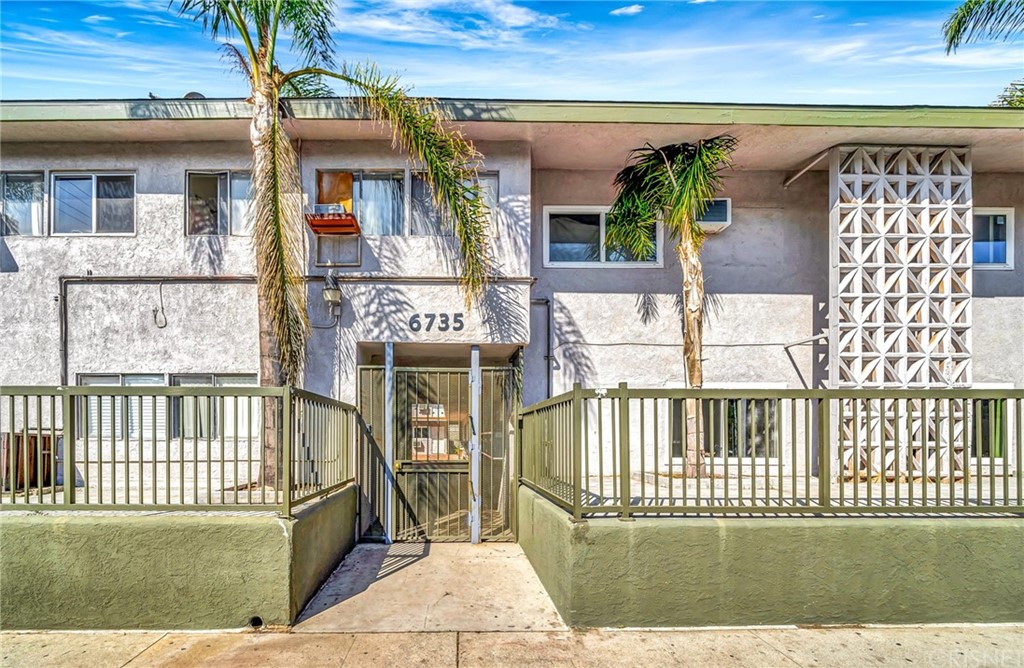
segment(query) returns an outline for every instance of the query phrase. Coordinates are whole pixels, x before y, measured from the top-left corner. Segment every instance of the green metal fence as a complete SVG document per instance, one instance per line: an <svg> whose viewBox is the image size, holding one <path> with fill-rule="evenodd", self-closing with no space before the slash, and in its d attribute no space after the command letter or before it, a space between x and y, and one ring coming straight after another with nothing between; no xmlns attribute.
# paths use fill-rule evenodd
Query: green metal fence
<svg viewBox="0 0 1024 668"><path fill-rule="evenodd" d="M0 504L5 508L37 506L66 509L101 510L269 510L288 515L294 507L340 489L354 480L353 453L369 436L354 406L295 388L66 386L62 387L11 386L0 388Z"/></svg>
<svg viewBox="0 0 1024 668"><path fill-rule="evenodd" d="M1024 420L1024 390L690 390L634 389L624 384L606 390L575 387L572 391L522 409L518 419L521 482L578 517L684 514L951 513L1023 513L1024 507L1021 472Z"/></svg>

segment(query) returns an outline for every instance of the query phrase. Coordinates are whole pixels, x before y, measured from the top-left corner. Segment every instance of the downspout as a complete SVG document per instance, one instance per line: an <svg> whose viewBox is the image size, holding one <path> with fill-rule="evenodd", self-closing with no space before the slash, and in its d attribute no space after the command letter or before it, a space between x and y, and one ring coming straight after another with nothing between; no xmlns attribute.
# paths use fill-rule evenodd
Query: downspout
<svg viewBox="0 0 1024 668"><path fill-rule="evenodd" d="M536 298L531 300L531 305L541 305L545 307L546 315L546 341L544 358L546 371L546 398L552 397L553 373L552 365L553 363L552 336L552 331L553 330L551 300L548 298Z"/></svg>

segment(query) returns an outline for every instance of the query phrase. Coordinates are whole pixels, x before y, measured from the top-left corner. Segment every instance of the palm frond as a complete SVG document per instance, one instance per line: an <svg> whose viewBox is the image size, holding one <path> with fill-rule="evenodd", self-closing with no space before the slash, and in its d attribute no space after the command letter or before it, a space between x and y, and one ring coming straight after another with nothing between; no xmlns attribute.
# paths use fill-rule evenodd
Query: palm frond
<svg viewBox="0 0 1024 668"><path fill-rule="evenodd" d="M964 43L983 38L997 40L1005 40L1020 34L1024 29L1024 0L965 0L944 23L943 28L947 54L955 50Z"/></svg>
<svg viewBox="0 0 1024 668"><path fill-rule="evenodd" d="M223 37L230 37L232 33L232 21L230 16L228 3L224 0L179 0L178 5L178 16L186 16L197 22L201 23L203 31L209 33L214 40Z"/></svg>
<svg viewBox="0 0 1024 668"><path fill-rule="evenodd" d="M990 106L999 107L1024 108L1024 78L1010 83Z"/></svg>
<svg viewBox="0 0 1024 668"><path fill-rule="evenodd" d="M282 97L293 98L313 98L332 97L336 94L331 87L327 84L323 76L315 74L309 74L289 78L281 87L281 93Z"/></svg>
<svg viewBox="0 0 1024 668"><path fill-rule="evenodd" d="M303 251L304 229L302 192L296 154L281 125L276 96L262 94L271 98L268 110L254 109L254 123L258 136L254 146L252 177L254 232L252 240L257 266L257 288L260 300L266 305L277 347L277 355L283 376L288 384L299 382L305 358L309 324L306 306L306 290L303 278ZM255 105L267 104L258 91Z"/></svg>
<svg viewBox="0 0 1024 668"><path fill-rule="evenodd" d="M331 31L334 25L334 0L282 0L280 22L282 27L292 30L292 50L303 58L304 66L330 69L334 68L334 43Z"/></svg>
<svg viewBox="0 0 1024 668"><path fill-rule="evenodd" d="M375 65L369 63L361 65L346 65L337 73L309 67L301 73L314 73L342 80L359 94L358 101L364 113L390 130L393 144L407 152L412 161L419 164L430 187L433 202L441 217L442 225L452 230L459 246L460 279L468 305L480 299L491 276L492 260L488 234L489 212L478 182L478 171L482 157L459 130L448 125L449 120L433 99L412 97L396 77L383 75Z"/></svg>
<svg viewBox="0 0 1024 668"><path fill-rule="evenodd" d="M231 65L232 70L242 74L248 81L252 82L252 72L251 65L239 49L233 43L228 42L221 44L221 49L224 55L224 59L228 60Z"/></svg>
<svg viewBox="0 0 1024 668"><path fill-rule="evenodd" d="M731 154L736 144L735 139L727 134L709 139L700 141L674 156L672 170L675 175L676 186L673 190L667 203L668 214L667 219L669 229L678 235L690 234L699 249L704 237L703 230L696 222L705 212L711 201L722 188L721 173L722 169L731 165Z"/></svg>
<svg viewBox="0 0 1024 668"><path fill-rule="evenodd" d="M695 223L722 187L720 171L730 164L730 156L736 145L735 139L726 135L691 143L670 144L657 148L647 145L631 152L628 164L616 176L614 182L617 194L607 218L606 242L610 249L628 252L634 257L650 257L655 250L654 228L660 219L671 238L685 237L694 239L698 249L704 233Z"/></svg>
<svg viewBox="0 0 1024 668"><path fill-rule="evenodd" d="M250 81L256 82L256 66L258 50L250 33L250 24L246 22L249 17L245 11L250 5L264 3L269 0L177 0L179 16L189 16L194 21L201 23L204 32L208 32L213 39L228 38L237 33L244 45ZM252 23L259 30L261 24ZM172 6L176 0L171 0ZM237 52L242 53L236 48Z"/></svg>

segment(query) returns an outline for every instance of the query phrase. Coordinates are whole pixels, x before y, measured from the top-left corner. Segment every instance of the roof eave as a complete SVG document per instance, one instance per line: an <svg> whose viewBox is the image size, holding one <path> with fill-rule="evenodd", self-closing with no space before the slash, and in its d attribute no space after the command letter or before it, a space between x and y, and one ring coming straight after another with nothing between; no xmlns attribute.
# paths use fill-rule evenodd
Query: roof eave
<svg viewBox="0 0 1024 668"><path fill-rule="evenodd" d="M496 100L444 98L438 101L455 122L676 124L681 125L752 125L840 127L974 128L1024 129L1024 113L1016 109L988 107L754 105L750 104ZM182 121L239 120L249 118L250 106L244 99L171 100L151 100L9 101L0 105L0 123L177 120ZM350 98L288 99L289 114L302 121L346 121L367 120L356 101Z"/></svg>

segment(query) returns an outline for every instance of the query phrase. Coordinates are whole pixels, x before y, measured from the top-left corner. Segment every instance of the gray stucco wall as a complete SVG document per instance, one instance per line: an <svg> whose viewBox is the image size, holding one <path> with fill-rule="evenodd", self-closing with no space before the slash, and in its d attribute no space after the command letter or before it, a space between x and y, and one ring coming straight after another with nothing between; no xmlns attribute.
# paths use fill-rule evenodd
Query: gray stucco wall
<svg viewBox="0 0 1024 668"><path fill-rule="evenodd" d="M104 145L84 144L10 144L3 147L5 171L124 171L136 174L136 230L132 236L4 237L0 242L0 319L13 344L0 359L0 384L58 384L61 366L58 295L60 276L252 276L254 269L249 237L187 237L185 233L185 170L247 170L251 148L245 143L207 142ZM499 204L493 236L496 269L512 280L494 285L481 303L469 309L455 281L454 242L450 237L363 237L363 265L334 270L360 282L343 284L344 304L339 325L335 327L320 294L325 268L315 266L311 233L307 235L307 271L310 275L310 319L317 326L310 339L306 383L309 389L351 401L355 398L356 349L360 342L401 342L524 345L529 339L527 318L530 172L529 147L522 142L481 144L488 157L485 170L499 173ZM68 381L74 383L79 373L257 373L259 368L255 286L251 284L183 284L170 281L162 285L100 285L77 283L68 287ZM299 153L306 192L315 194L317 169L404 169L407 159L384 141L365 142L303 142ZM465 325L460 332L411 331L407 323L413 313L463 313ZM393 283L382 277L414 277L416 282Z"/></svg>
<svg viewBox="0 0 1024 668"><path fill-rule="evenodd" d="M734 383L776 383L792 388L814 387L825 379L822 344L793 347L788 356L782 345L806 338L824 329L828 287L828 174L810 172L787 189L781 187L787 175L781 172L729 172L721 196L732 198L733 224L724 231L708 237L702 254L709 300L705 328L705 385ZM641 387L682 387L686 382L681 350L682 328L678 302L682 274L671 242L666 242L662 268L559 268L543 266L543 207L565 205L609 205L614 196L612 171L537 170L534 175L532 265L537 281L533 297L550 299L553 318L553 394L566 390L577 380L589 385L610 386L624 380ZM527 352L524 396L527 403L545 396L544 307L535 305L531 312L533 339Z"/></svg>
<svg viewBox="0 0 1024 668"><path fill-rule="evenodd" d="M973 376L975 384L984 383L1011 384L1015 387L1024 387L1024 179L1021 174L976 174L973 179L974 207L1013 207L1015 215L1014 270L974 270L973 329Z"/></svg>
<svg viewBox="0 0 1024 668"><path fill-rule="evenodd" d="M57 302L59 276L106 276L251 275L254 271L248 237L199 238L185 236L184 186L186 169L247 169L249 150L245 143L212 142L150 145L4 144L4 170L122 170L136 174L136 234L125 237L5 237L7 260L0 277L0 316L15 345L0 361L0 382L15 384L58 384L60 369L59 310ZM73 383L77 373L101 371L133 373L258 372L258 350L255 346L255 291L253 286L167 285L163 287L167 329L155 328L152 310L160 305L158 286L117 286L73 285L68 290L69 381Z"/></svg>
<svg viewBox="0 0 1024 668"><path fill-rule="evenodd" d="M567 390L575 380L606 387L624 379L637 386L678 387L684 384L678 299L680 270L670 243L665 243L663 268L544 268L543 263L543 207L551 205L609 205L614 171L531 169L531 146L523 141L482 144L487 170L499 172L499 208L494 239L497 265L507 280L492 287L484 303L468 309L455 282L450 239L433 237L369 237L362 239L364 265L334 270L345 277L341 324L333 328L316 278L309 285L311 321L325 327L312 330L305 386L349 401L355 398L355 367L362 343L501 345L502 355L527 342L524 399L528 403L547 395L548 373L545 308L528 304L531 297L552 300L552 392ZM247 169L250 147L238 141L170 144L4 144L4 170L128 170L137 173L136 234L128 237L6 237L0 240L0 317L12 343L0 359L0 382L10 385L59 382L58 276L69 275L251 275L254 271L248 237L189 238L184 235L186 169ZM826 379L824 342L783 349L783 344L813 336L827 328L828 173L809 171L786 190L781 186L789 172L727 172L723 196L733 198L733 226L707 240L703 255L709 304L705 334L705 385L769 384L794 388L819 386ZM81 372L257 373L255 289L252 285L186 285L170 283L163 285L74 285L69 288L69 381ZM1024 383L1024 189L1018 174L975 174L975 206L1016 206L1016 269L975 273L974 344L976 383ZM307 192L314 192L317 169L403 169L406 159L386 142L306 142L301 146L301 167ZM462 332L411 331L407 322L413 313L464 313ZM161 292L167 328L157 327L152 310L160 306ZM309 247L307 270L315 278L326 272L315 264ZM415 282L393 282L383 277L416 278Z"/></svg>

